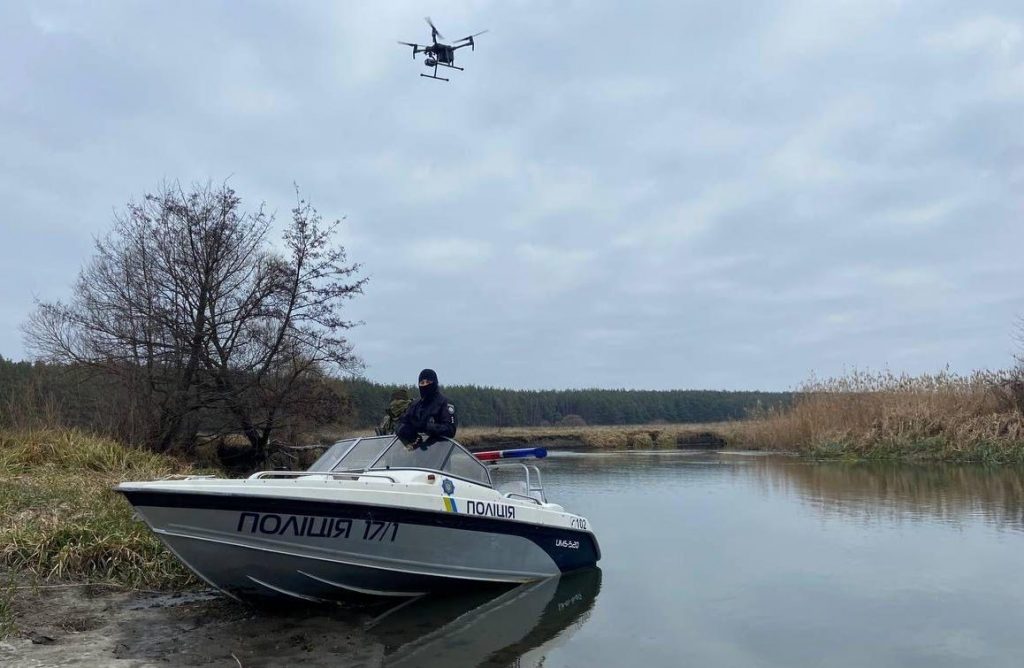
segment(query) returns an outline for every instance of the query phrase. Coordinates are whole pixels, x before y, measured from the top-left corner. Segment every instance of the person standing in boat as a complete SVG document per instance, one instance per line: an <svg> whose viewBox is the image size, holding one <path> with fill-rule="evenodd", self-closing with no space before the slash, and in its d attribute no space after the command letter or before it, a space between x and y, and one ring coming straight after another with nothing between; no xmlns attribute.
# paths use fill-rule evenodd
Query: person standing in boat
<svg viewBox="0 0 1024 668"><path fill-rule="evenodd" d="M420 398L411 404L399 420L397 435L408 448L425 447L443 438L454 438L457 428L456 409L440 391L436 372L431 369L424 369L419 373L418 384Z"/></svg>
<svg viewBox="0 0 1024 668"><path fill-rule="evenodd" d="M405 389L398 389L392 392L389 404L385 409L385 414L381 423L376 429L376 435L392 435L396 433L396 428L401 418L412 402Z"/></svg>

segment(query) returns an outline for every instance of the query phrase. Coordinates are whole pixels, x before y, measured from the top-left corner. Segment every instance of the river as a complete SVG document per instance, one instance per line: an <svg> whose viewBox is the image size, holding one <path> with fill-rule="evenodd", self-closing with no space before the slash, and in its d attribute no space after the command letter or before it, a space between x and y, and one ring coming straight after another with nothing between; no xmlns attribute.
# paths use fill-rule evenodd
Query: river
<svg viewBox="0 0 1024 668"><path fill-rule="evenodd" d="M539 647L524 654L522 665L769 666L1020 666L1024 660L1024 578L1019 577L1024 555L1024 470L938 465L822 463L753 454L695 454L674 452L552 456L546 467L549 496L590 517L603 549L601 586L585 624L570 630L556 648Z"/></svg>

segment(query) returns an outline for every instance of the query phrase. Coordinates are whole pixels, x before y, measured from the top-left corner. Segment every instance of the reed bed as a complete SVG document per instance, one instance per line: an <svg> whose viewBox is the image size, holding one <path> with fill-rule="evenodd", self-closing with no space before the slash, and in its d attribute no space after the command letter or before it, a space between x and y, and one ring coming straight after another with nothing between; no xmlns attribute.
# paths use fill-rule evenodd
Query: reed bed
<svg viewBox="0 0 1024 668"><path fill-rule="evenodd" d="M1024 463L1024 418L1019 385L999 374L980 372L965 376L946 372L915 376L855 371L844 377L819 380L813 378L801 388L790 408L758 412L747 421L733 425L729 438L732 445L771 450L794 451L817 457L845 457L885 459L927 459L957 462Z"/></svg>
<svg viewBox="0 0 1024 668"><path fill-rule="evenodd" d="M465 446L474 450L489 447L509 447L517 444L528 445L547 445L555 447L577 447L585 449L609 450L674 448L684 446L711 446L717 444L724 445L722 423L709 424L666 424L597 426L497 427L471 427L459 429L456 439Z"/></svg>
<svg viewBox="0 0 1024 668"><path fill-rule="evenodd" d="M135 519L130 505L111 489L119 482L132 479L151 479L191 470L173 459L74 430L53 428L28 431L0 431L0 569L34 579L112 584L128 588L178 590L196 584L193 578L159 542L144 524Z"/></svg>

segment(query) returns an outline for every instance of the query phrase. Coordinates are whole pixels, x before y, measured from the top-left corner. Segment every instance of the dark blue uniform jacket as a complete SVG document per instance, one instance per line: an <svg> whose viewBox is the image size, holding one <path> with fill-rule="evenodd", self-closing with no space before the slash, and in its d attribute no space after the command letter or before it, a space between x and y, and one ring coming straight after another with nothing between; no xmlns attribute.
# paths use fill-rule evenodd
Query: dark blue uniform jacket
<svg viewBox="0 0 1024 668"><path fill-rule="evenodd" d="M419 399L412 403L400 419L397 433L404 443L410 443L416 440L417 435L423 433L428 434L430 442L444 438L454 438L457 430L457 419L454 406L449 402L445 396L438 392L434 397L428 400Z"/></svg>

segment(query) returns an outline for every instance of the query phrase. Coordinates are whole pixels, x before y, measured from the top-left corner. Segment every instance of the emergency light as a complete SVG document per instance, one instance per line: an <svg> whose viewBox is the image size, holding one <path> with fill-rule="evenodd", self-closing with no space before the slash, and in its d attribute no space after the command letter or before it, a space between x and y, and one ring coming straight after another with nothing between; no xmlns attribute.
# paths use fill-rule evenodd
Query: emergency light
<svg viewBox="0 0 1024 668"><path fill-rule="evenodd" d="M502 459L529 458L533 457L538 458L543 458L547 456L547 452L546 448L540 447L528 448L488 451L473 453L476 458L481 461L490 461Z"/></svg>

